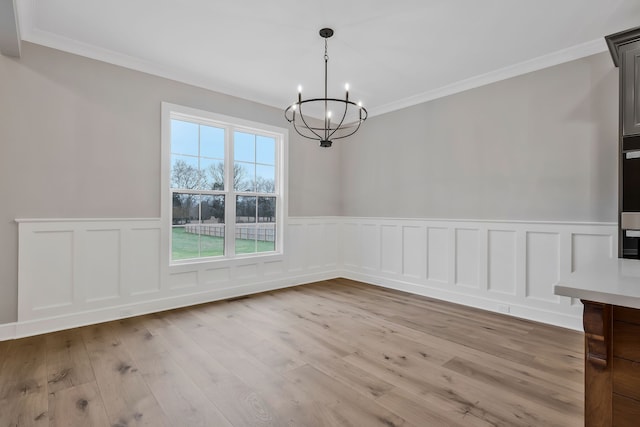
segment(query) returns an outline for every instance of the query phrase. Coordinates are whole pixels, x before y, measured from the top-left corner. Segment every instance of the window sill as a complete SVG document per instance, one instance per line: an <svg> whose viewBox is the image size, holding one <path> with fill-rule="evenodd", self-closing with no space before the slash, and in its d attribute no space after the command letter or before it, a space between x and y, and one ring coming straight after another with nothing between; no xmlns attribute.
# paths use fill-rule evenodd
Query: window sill
<svg viewBox="0 0 640 427"><path fill-rule="evenodd" d="M190 271L195 268L210 267L229 267L237 265L242 265L269 262L284 261L284 254L281 252L271 252L258 255L254 254L240 255L233 258L223 258L215 259L211 258L199 260L189 260L173 262L168 263L170 272Z"/></svg>

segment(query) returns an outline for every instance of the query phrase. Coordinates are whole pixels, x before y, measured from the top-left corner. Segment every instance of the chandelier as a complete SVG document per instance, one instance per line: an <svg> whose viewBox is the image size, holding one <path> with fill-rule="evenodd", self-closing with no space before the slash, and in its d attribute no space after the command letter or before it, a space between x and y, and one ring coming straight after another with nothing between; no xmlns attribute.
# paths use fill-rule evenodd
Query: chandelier
<svg viewBox="0 0 640 427"><path fill-rule="evenodd" d="M350 136L357 132L360 126L367 118L368 114L361 102L355 103L349 100L349 84L345 85L345 99L329 98L327 94L327 68L328 62L327 41L335 32L329 28L324 28L319 31L320 36L325 39L324 67L324 98L302 99L302 87L298 85L298 100L286 108L285 117L293 126L297 133L303 137L319 141L321 147L331 147L333 140L345 138ZM322 120L315 119L303 113L303 106L305 111L309 108L323 111Z"/></svg>

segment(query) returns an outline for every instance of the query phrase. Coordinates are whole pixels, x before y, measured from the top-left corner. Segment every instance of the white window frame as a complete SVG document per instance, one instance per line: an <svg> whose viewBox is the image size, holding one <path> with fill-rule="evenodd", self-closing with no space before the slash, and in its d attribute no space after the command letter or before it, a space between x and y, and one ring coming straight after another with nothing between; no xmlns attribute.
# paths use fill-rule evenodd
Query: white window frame
<svg viewBox="0 0 640 427"><path fill-rule="evenodd" d="M162 102L161 111L161 195L162 257L164 265L175 266L203 263L227 264L249 259L282 259L284 254L284 233L286 226L286 215L288 211L287 196L287 165L288 129L278 127L166 102ZM221 256L196 258L181 260L172 260L172 235L171 158L171 119L185 120L225 129L225 191L214 191L225 196L225 254ZM236 196L248 195L246 192L236 192L233 186L233 174L234 156L231 138L235 130L275 138L276 144L275 168L276 172L275 194L257 193L257 196L276 197L276 234L275 251L235 254Z"/></svg>

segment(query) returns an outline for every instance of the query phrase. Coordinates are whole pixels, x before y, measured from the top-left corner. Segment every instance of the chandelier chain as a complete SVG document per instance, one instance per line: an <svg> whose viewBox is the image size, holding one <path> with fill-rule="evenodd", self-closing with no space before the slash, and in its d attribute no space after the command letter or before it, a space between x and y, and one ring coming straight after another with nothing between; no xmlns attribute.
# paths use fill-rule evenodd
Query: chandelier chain
<svg viewBox="0 0 640 427"><path fill-rule="evenodd" d="M325 47L324 60L327 61L328 61L329 57L328 56L327 40L325 37Z"/></svg>

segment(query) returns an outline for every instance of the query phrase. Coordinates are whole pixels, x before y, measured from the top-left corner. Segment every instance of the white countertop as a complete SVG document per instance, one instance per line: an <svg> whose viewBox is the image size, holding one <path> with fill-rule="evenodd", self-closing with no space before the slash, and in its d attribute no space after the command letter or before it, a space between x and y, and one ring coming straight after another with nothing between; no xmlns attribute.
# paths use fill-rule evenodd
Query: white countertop
<svg viewBox="0 0 640 427"><path fill-rule="evenodd" d="M622 259L617 258L595 263L587 268L583 268L571 274L568 279L561 281L554 286L554 293L558 295L567 296L597 302L633 308L640 309L640 260Z"/></svg>

